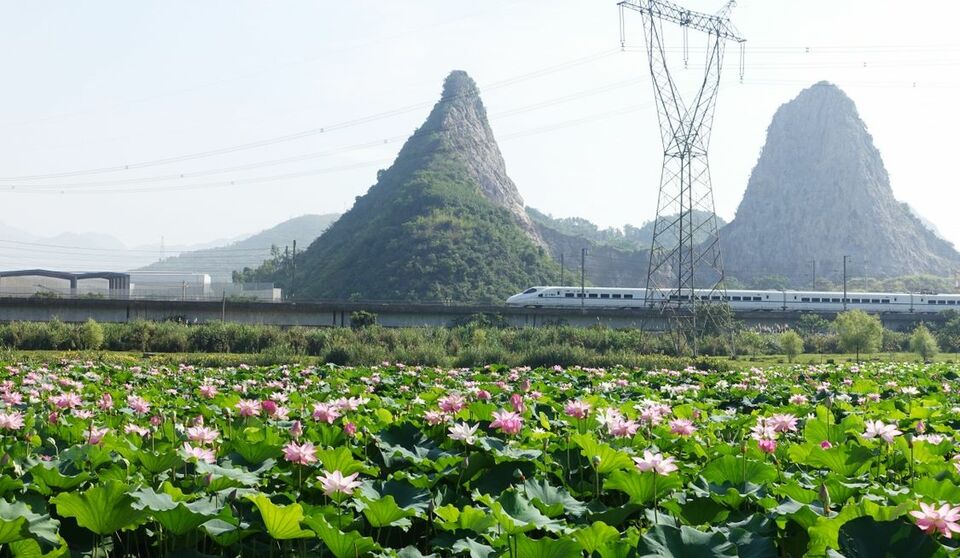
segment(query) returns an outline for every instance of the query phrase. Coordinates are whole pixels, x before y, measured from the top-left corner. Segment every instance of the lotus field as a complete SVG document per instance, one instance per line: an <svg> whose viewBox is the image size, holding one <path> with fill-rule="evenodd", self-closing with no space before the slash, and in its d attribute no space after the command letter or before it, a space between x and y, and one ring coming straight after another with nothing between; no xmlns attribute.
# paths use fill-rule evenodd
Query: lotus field
<svg viewBox="0 0 960 558"><path fill-rule="evenodd" d="M776 557L797 556L956 556L960 531L960 472L956 430L960 423L960 385L954 365L795 366L733 371L590 369L437 369L388 364L371 368L313 367L159 368L67 361L45 364L1 364L0 554L16 556L402 556L450 556L530 558L662 556Z"/></svg>

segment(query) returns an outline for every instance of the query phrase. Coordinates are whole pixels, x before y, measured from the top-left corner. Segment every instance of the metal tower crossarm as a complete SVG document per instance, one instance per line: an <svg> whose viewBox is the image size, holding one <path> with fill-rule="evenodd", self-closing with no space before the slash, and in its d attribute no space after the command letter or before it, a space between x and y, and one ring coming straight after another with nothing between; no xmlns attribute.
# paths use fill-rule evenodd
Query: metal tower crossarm
<svg viewBox="0 0 960 558"><path fill-rule="evenodd" d="M720 38L727 39L742 43L746 41L732 24L726 16L732 3L728 3L719 14L710 14L689 10L666 0L623 0L619 5L657 18L676 23L682 26L716 35Z"/></svg>

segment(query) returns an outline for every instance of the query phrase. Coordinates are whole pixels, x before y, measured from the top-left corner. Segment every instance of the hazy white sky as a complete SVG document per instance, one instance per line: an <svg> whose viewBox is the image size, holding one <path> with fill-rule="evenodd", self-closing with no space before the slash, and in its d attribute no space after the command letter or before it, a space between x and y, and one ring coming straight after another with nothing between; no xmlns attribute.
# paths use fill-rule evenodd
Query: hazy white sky
<svg viewBox="0 0 960 558"><path fill-rule="evenodd" d="M109 233L129 244L199 242L257 231L299 214L343 211L374 182L376 169L387 167L406 137L425 119L449 70L466 69L479 84L510 173L528 204L558 216L582 216L603 225L638 224L653 217L662 152L637 13L628 13L628 51L620 52L616 2L595 0L375 1L162 1L21 2L0 2L0 49L5 52L0 97L0 222L48 236L65 231ZM740 0L732 19L748 41L745 80L739 84L736 49L730 48L714 127L711 161L718 212L727 219L734 215L775 108L822 78L837 83L854 99L884 158L896 196L935 223L949 240L960 243L960 219L956 219L955 168L960 45L954 30L960 3L950 0ZM713 12L723 4L720 0L686 0L687 7ZM694 61L702 38L691 33ZM678 74L695 78L699 69L694 65ZM74 172L127 167L109 172Z"/></svg>

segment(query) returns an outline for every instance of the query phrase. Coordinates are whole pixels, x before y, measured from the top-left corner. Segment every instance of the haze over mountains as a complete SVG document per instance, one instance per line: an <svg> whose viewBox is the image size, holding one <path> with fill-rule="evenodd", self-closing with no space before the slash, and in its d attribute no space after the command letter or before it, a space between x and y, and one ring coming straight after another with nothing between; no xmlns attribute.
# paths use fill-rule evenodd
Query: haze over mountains
<svg viewBox="0 0 960 558"><path fill-rule="evenodd" d="M465 72L453 71L445 80L442 95L421 127L412 134L390 168L377 172L377 182L345 215L303 215L249 237L189 247L167 247L167 253L182 252L158 262L159 246L127 249L120 240L104 235L61 235L45 239L0 226L0 245L25 252L15 257L18 267L51 267L61 269L142 269L210 273L216 281L229 281L232 272L245 269L243 281L273 282L302 298L496 302L533 284L578 284L581 249L586 249L585 277L593 285L639 287L645 284L653 221L620 229L602 229L582 218L558 218L525 206L520 191L508 175L475 83ZM822 277L837 281L845 254L851 276L867 274L878 279L923 274L947 277L960 265L960 254L936 233L936 226L894 198L884 163L851 99L834 85L820 81L777 110L735 219L720 230L726 273L738 285L759 286L776 276L784 287L808 288L814 264ZM291 245L294 238L301 249L294 268L291 258L270 250ZM73 253L57 246L83 248Z"/></svg>
<svg viewBox="0 0 960 558"><path fill-rule="evenodd" d="M776 112L768 129L766 141L734 220L721 231L725 267L728 274L746 282L771 274L786 277L791 284L809 283L814 260L819 262L823 273L835 279L845 257L861 271L867 261L867 274L882 277L923 274L949 276L960 263L960 256L951 243L942 239L907 206L894 198L888 174L878 151L852 100L834 84L820 82L806 89Z"/></svg>

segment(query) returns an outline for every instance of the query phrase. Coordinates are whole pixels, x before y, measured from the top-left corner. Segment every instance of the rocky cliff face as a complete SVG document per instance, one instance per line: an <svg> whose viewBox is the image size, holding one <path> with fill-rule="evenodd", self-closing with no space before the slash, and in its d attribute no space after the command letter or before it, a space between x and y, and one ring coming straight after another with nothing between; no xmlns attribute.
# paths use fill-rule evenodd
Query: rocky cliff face
<svg viewBox="0 0 960 558"><path fill-rule="evenodd" d="M734 220L721 231L726 274L748 282L769 275L783 275L795 285L808 283L813 259L824 273L835 276L845 254L857 262L868 262L870 276L884 277L923 273L949 275L960 260L955 248L924 226L906 205L895 200L883 162L852 100L833 84L820 81L778 109L768 129L766 142Z"/></svg>
<svg viewBox="0 0 960 558"><path fill-rule="evenodd" d="M560 268L550 260L538 232L524 212L522 199L506 172L504 162L493 136L476 85L464 72L454 71L445 80L442 96L422 126L407 140L391 167L377 173L377 183L297 259L298 297L338 299L498 302L532 285L543 284L557 276ZM283 285L286 279L281 271L274 280Z"/></svg>
<svg viewBox="0 0 960 558"><path fill-rule="evenodd" d="M524 230L538 243L543 244L538 232L525 210L523 200L516 186L507 174L505 163L487 119L486 111L475 82L465 71L452 71L445 80L442 97L420 131L437 133L459 158L477 183L482 194L490 201L508 210Z"/></svg>

